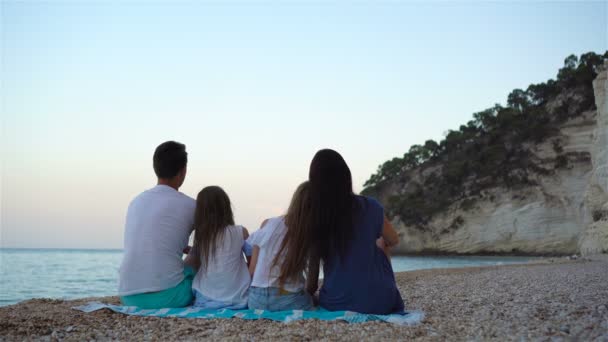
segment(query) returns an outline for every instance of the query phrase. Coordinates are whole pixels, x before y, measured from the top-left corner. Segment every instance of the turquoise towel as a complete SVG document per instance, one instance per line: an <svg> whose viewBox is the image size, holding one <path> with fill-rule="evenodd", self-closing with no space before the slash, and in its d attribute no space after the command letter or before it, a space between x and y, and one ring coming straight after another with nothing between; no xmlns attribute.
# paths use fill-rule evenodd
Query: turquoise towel
<svg viewBox="0 0 608 342"><path fill-rule="evenodd" d="M294 310L274 312L263 310L233 310L225 309L213 310L190 307L181 308L147 309L142 309L137 307L106 304L98 302L91 302L82 306L78 306L73 308L87 313L106 308L116 312L130 315L160 317L204 318L210 319L215 318L232 318L234 317L251 320L262 319L268 319L281 322L290 322L295 320L310 319L327 320L341 320L351 323L358 323L370 321L381 321L401 325L413 325L418 323L424 318L424 314L420 311L408 311L403 314L377 315L369 314L364 314L348 311L329 311L322 309L311 311Z"/></svg>

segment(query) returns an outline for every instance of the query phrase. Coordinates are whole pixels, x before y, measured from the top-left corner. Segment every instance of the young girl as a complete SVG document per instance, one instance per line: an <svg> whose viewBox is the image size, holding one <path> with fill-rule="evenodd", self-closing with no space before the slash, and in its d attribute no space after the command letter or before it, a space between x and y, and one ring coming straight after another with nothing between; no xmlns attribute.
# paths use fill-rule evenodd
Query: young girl
<svg viewBox="0 0 608 342"><path fill-rule="evenodd" d="M201 190L197 197L197 203L195 215L195 234L193 252L200 264L192 285L193 293L195 297L194 306L209 309L227 308L232 309L243 309L247 307L247 294L251 279L242 250L249 233L244 227L235 225L230 201L228 196L219 186L209 186Z"/></svg>
<svg viewBox="0 0 608 342"><path fill-rule="evenodd" d="M308 259L309 248L305 245L299 245L299 241L309 239L301 239L307 232L296 229L305 225L295 224L302 219L302 215L307 212L308 200L308 181L299 186L294 194L287 215L266 220L262 227L250 241L253 246L252 258L249 268L250 272L253 276L249 293L248 305L250 309L261 309L273 311L294 310L294 309L309 310L313 308L312 297L304 291L305 284L304 273Z"/></svg>

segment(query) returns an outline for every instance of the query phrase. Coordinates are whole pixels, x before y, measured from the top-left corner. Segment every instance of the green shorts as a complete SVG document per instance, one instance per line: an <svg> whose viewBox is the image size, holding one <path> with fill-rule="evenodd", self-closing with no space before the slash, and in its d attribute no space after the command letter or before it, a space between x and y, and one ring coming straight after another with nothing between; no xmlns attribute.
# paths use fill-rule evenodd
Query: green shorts
<svg viewBox="0 0 608 342"><path fill-rule="evenodd" d="M123 305L130 306L136 306L145 309L172 308L185 307L191 305L194 299L192 291L192 283L196 272L189 266L184 266L184 279L177 285L171 288L156 292L143 293L120 297Z"/></svg>

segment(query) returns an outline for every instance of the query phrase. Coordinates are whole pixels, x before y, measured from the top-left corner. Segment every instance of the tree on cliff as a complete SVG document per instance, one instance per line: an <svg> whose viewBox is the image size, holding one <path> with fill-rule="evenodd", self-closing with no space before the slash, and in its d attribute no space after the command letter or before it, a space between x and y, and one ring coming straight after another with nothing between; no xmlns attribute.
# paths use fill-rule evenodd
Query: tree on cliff
<svg viewBox="0 0 608 342"><path fill-rule="evenodd" d="M475 197L484 189L497 186L516 187L533 183L529 176L533 173L549 173L553 171L537 164L524 146L527 142L538 143L555 134L560 124L569 119L586 111L595 109L592 82L608 55L608 50L602 55L591 52L579 56L571 55L567 57L555 80L530 85L525 89L515 89L508 95L506 106L497 104L490 108L473 114L473 119L456 130L449 130L444 139L439 142L428 140L422 145L414 145L401 157L396 157L379 166L377 171L364 184L363 194L375 196L386 183L406 185L414 173L436 166L437 170L423 177L423 186L411 186L412 191L391 197L386 205L389 216L399 215L404 223L423 228L431 217L456 201ZM568 156L563 154L557 158L555 166L560 167L568 163ZM558 152L560 148L558 143L554 148ZM549 109L549 103L557 104Z"/></svg>

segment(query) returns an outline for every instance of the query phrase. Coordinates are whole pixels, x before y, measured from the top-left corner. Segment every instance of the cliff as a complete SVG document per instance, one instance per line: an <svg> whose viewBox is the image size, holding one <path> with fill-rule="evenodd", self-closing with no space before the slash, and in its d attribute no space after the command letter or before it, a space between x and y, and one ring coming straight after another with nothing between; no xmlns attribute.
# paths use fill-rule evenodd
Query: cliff
<svg viewBox="0 0 608 342"><path fill-rule="evenodd" d="M608 61L606 61L604 71L599 74L593 83L597 113L596 126L594 132L592 145L590 150L592 158L592 170L588 185L586 189L584 203L585 214L587 215L579 241L578 246L581 253L585 254L604 253L608 252Z"/></svg>
<svg viewBox="0 0 608 342"><path fill-rule="evenodd" d="M509 106L493 109L493 114L479 117L489 123L484 126L472 121L458 132L457 140L449 135L440 145L431 141L412 149L401 158L385 163L367 184L363 193L379 198L402 239L396 253L448 253L465 254L488 253L537 254L608 253L608 70L608 61L604 61L604 70L596 60L593 84L577 84L566 76L567 67L574 74L583 67L570 64L560 71L556 87L549 81L554 93L539 101L517 102L517 94L524 94L530 98L538 97L537 85L533 85L525 92L517 90L509 96ZM543 125L528 129L538 121ZM497 124L501 119L509 124ZM547 118L540 122L539 115Z"/></svg>

